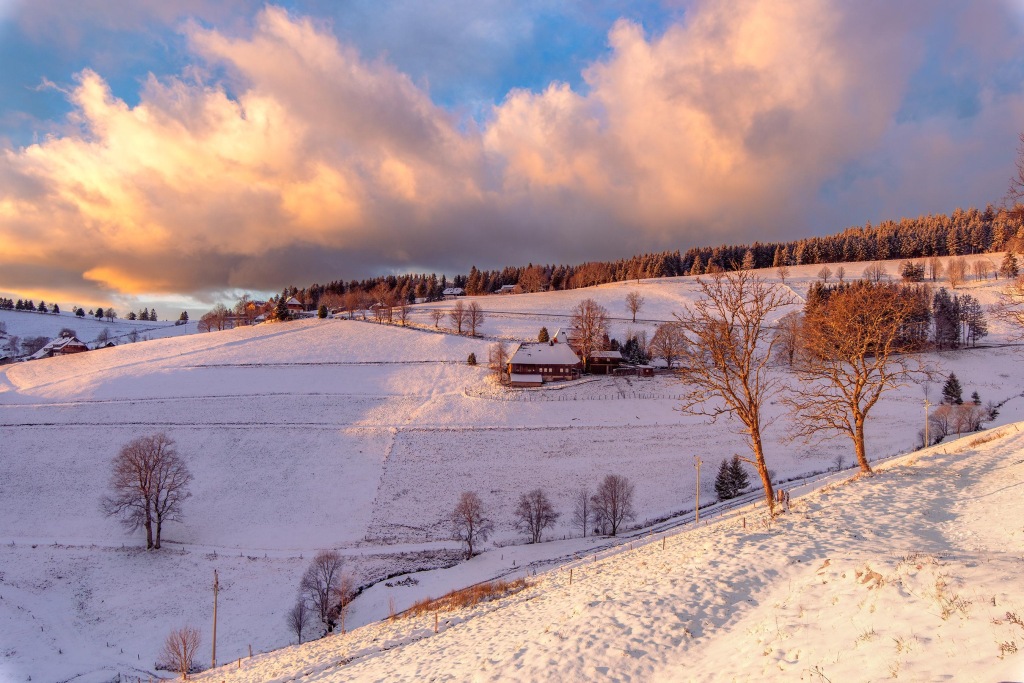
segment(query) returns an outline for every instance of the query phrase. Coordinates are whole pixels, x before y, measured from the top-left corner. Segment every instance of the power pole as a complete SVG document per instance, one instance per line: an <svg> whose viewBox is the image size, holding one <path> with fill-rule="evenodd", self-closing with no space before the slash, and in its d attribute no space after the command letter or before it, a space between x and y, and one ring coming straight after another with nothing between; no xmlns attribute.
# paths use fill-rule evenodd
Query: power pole
<svg viewBox="0 0 1024 683"><path fill-rule="evenodd" d="M219 589L219 583L217 570L215 568L214 573L213 594L214 598L213 617L212 648L212 661L211 668L216 668L216 648L217 626L217 601Z"/></svg>
<svg viewBox="0 0 1024 683"><path fill-rule="evenodd" d="M699 456L694 456L694 463L696 470L696 496L695 519L695 526L699 526L699 514L700 508L699 504L700 484L700 469L702 462Z"/></svg>

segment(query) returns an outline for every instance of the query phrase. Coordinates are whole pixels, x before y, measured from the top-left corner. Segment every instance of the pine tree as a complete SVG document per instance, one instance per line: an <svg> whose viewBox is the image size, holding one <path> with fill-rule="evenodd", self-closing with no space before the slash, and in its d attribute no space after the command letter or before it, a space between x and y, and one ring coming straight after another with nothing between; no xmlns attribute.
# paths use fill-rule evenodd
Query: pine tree
<svg viewBox="0 0 1024 683"><path fill-rule="evenodd" d="M963 401L962 396L962 387L955 373L951 373L943 386L942 393L943 398L941 402L952 405L962 405Z"/></svg>
<svg viewBox="0 0 1024 683"><path fill-rule="evenodd" d="M138 315L133 311L132 311L128 313L127 318L129 320L134 321L138 319Z"/></svg>
<svg viewBox="0 0 1024 683"><path fill-rule="evenodd" d="M719 500L727 500L734 497L731 477L731 473L728 460L723 459L718 470L715 481L715 490Z"/></svg>
<svg viewBox="0 0 1024 683"><path fill-rule="evenodd" d="M187 311L182 311L179 317L179 321L186 323L188 322L189 318Z"/></svg>
<svg viewBox="0 0 1024 683"><path fill-rule="evenodd" d="M1018 277L1020 273L1017 259L1012 251L1008 251L1004 257L999 270L1000 274L1008 279L1012 279Z"/></svg>
<svg viewBox="0 0 1024 683"><path fill-rule="evenodd" d="M155 308L150 310L149 315L149 321L153 322L157 322L158 320L157 312Z"/></svg>
<svg viewBox="0 0 1024 683"><path fill-rule="evenodd" d="M540 330L538 334L538 342L543 343L547 343L550 341L550 337L548 329L544 325Z"/></svg>
<svg viewBox="0 0 1024 683"><path fill-rule="evenodd" d="M745 253L740 267L743 270L753 270L755 267L755 260L754 255L752 250L747 249Z"/></svg>
<svg viewBox="0 0 1024 683"><path fill-rule="evenodd" d="M743 466L738 455L734 455L730 464L730 470L733 483L735 487L736 495L740 493L750 485L749 477L747 471Z"/></svg>
<svg viewBox="0 0 1024 683"><path fill-rule="evenodd" d="M85 310L80 307L75 311L75 315L80 318L85 317Z"/></svg>
<svg viewBox="0 0 1024 683"><path fill-rule="evenodd" d="M38 303L37 311L39 312L46 313L48 312L48 308L44 301L41 300L39 304Z"/></svg>
<svg viewBox="0 0 1024 683"><path fill-rule="evenodd" d="M60 309L58 304L54 304L51 310L52 314L60 314Z"/></svg>
<svg viewBox="0 0 1024 683"><path fill-rule="evenodd" d="M732 459L722 461L715 480L715 490L720 500L727 500L737 497L743 490L749 486L749 477L742 464L738 455L734 455Z"/></svg>
<svg viewBox="0 0 1024 683"><path fill-rule="evenodd" d="M326 319L328 315L327 305L321 304L318 309L318 319Z"/></svg>
<svg viewBox="0 0 1024 683"><path fill-rule="evenodd" d="M275 311L275 318L279 321L286 321L290 319L291 315L287 305L289 296L286 288L282 292L278 300Z"/></svg>
<svg viewBox="0 0 1024 683"><path fill-rule="evenodd" d="M958 302L949 293L945 288L940 288L933 299L934 343L938 349L951 348L958 348L960 340L960 319Z"/></svg>
<svg viewBox="0 0 1024 683"><path fill-rule="evenodd" d="M467 360L467 364L471 366L473 366L477 365L477 359L474 353L471 352L468 357Z"/></svg>
<svg viewBox="0 0 1024 683"><path fill-rule="evenodd" d="M978 392L974 391L971 395L972 403L975 405L980 406L981 404L980 396Z"/></svg>
<svg viewBox="0 0 1024 683"><path fill-rule="evenodd" d="M95 317L98 319L102 319L104 315L104 312L102 307L100 307L96 309L95 313Z"/></svg>

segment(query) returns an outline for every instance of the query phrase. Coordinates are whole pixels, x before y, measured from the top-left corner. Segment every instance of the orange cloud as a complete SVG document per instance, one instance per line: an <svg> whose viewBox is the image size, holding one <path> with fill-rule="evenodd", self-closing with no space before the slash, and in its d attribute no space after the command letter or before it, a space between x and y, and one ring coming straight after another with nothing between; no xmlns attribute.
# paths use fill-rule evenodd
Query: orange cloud
<svg viewBox="0 0 1024 683"><path fill-rule="evenodd" d="M0 156L0 289L85 287L101 292L209 292L232 287L278 289L282 284L359 276L427 264L440 268L622 256L629 251L805 232L813 216L829 213L816 196L823 182L893 143L894 130L906 150L928 149L934 127L894 122L911 76L921 63L923 49L911 30L930 11L926 2L848 4L832 0L708 0L692 3L683 22L652 38L633 22L621 21L611 30L609 56L586 69L584 90L555 82L541 91L513 90L479 128L438 107L410 78L385 62L364 60L319 23L266 6L246 36L189 24L184 30L197 62L178 78L146 80L134 107L115 97L101 75L85 69L71 90L72 130ZM991 112L1015 110L1021 96L990 100ZM911 169L902 169L901 183L912 184ZM25 264L49 264L48 269L26 269Z"/></svg>

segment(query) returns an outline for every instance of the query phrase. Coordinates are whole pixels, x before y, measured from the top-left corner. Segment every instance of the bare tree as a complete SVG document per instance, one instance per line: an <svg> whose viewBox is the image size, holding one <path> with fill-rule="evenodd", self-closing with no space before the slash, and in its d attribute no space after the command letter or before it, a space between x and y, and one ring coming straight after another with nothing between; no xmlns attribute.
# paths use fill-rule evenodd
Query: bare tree
<svg viewBox="0 0 1024 683"><path fill-rule="evenodd" d="M940 257L932 255L928 258L926 262L929 276L932 281L934 281L943 275L943 267Z"/></svg>
<svg viewBox="0 0 1024 683"><path fill-rule="evenodd" d="M665 360L667 366L670 370L674 363L679 357L687 343L685 332L676 322L666 322L658 326L650 342L650 351L652 356Z"/></svg>
<svg viewBox="0 0 1024 683"><path fill-rule="evenodd" d="M291 633L295 634L300 645L303 641L303 634L309 624L311 616L311 611L305 598L300 596L291 610L286 615L286 622Z"/></svg>
<svg viewBox="0 0 1024 683"><path fill-rule="evenodd" d="M755 466L761 479L769 510L774 511L774 495L769 470L765 460L762 436L763 421L762 408L782 388L770 370L771 360L779 341L768 327L769 319L792 302L791 295L745 270L697 280L704 297L676 317L691 341L681 355L682 365L680 376L684 386L682 409L684 413L707 416L712 423L720 416L738 419L753 457L743 459Z"/></svg>
<svg viewBox="0 0 1024 683"><path fill-rule="evenodd" d="M502 340L491 345L489 349L489 366L496 374L499 382L503 382L508 370L508 364L510 355L508 345Z"/></svg>
<svg viewBox="0 0 1024 683"><path fill-rule="evenodd" d="M440 320L444 315L444 310L440 308L432 308L429 313L432 320L435 326L435 329L439 327Z"/></svg>
<svg viewBox="0 0 1024 683"><path fill-rule="evenodd" d="M573 524L581 528L583 537L586 538L588 529L593 517L593 512L591 500L592 496L590 489L586 486L582 486L574 492L574 501Z"/></svg>
<svg viewBox="0 0 1024 683"><path fill-rule="evenodd" d="M879 262L875 262L868 265L863 272L863 278L871 282L877 283L887 278L888 277L886 269L883 263Z"/></svg>
<svg viewBox="0 0 1024 683"><path fill-rule="evenodd" d="M397 312L399 323L403 326L407 326L408 319L410 311L410 306L404 299L397 304L395 309Z"/></svg>
<svg viewBox="0 0 1024 683"><path fill-rule="evenodd" d="M166 521L180 520L182 503L191 495L188 490L192 477L184 461L177 452L174 441L163 432L155 434L138 438L126 444L112 461L113 470L110 482L111 494L102 498L101 509L109 516L120 516L123 525L132 531L142 526L146 531L147 549L160 549L162 526Z"/></svg>
<svg viewBox="0 0 1024 683"><path fill-rule="evenodd" d="M479 326L483 324L485 318L483 310L477 302L472 301L466 309L466 323L468 324L470 336L475 337Z"/></svg>
<svg viewBox="0 0 1024 683"><path fill-rule="evenodd" d="M454 304L452 309L448 313L448 317L450 322L458 334L462 334L463 327L466 321L467 313L464 303L460 300L457 300Z"/></svg>
<svg viewBox="0 0 1024 683"><path fill-rule="evenodd" d="M632 322L635 323L637 314L641 309L646 299L637 291L634 290L629 292L626 296L626 304L632 315Z"/></svg>
<svg viewBox="0 0 1024 683"><path fill-rule="evenodd" d="M844 281L846 274L846 270L844 266L838 266L835 272L835 275L838 282L841 283Z"/></svg>
<svg viewBox="0 0 1024 683"><path fill-rule="evenodd" d="M300 581L300 596L306 600L313 608L327 632L332 632L335 624L333 618L331 601L340 584L343 566L341 554L334 550L321 550L316 555Z"/></svg>
<svg viewBox="0 0 1024 683"><path fill-rule="evenodd" d="M833 273L829 266L825 265L817 272L817 277L827 284L829 280Z"/></svg>
<svg viewBox="0 0 1024 683"><path fill-rule="evenodd" d="M1000 293L999 301L991 309L991 313L994 318L1010 325L1009 338L1016 340L1024 340L1024 277L1019 277L1004 286Z"/></svg>
<svg viewBox="0 0 1024 683"><path fill-rule="evenodd" d="M198 629L186 626L171 632L166 638L161 655L162 663L168 670L180 673L183 680L187 679L192 667L195 655L200 643L200 634Z"/></svg>
<svg viewBox="0 0 1024 683"><path fill-rule="evenodd" d="M858 464L863 472L871 472L865 448L865 423L871 410L886 392L904 385L923 370L912 353L914 349L914 337L906 333L916 311L915 298L900 286L865 282L833 293L824 301L806 312L801 330L796 372L800 381L783 400L794 414L791 437L813 440L829 432L838 432L852 439Z"/></svg>
<svg viewBox="0 0 1024 683"><path fill-rule="evenodd" d="M350 605L356 596L356 581L354 576L350 572L344 571L340 574L337 586L333 594L334 601L333 612L336 617L340 627L342 635L346 633L346 629L345 622Z"/></svg>
<svg viewBox="0 0 1024 683"><path fill-rule="evenodd" d="M993 263L988 259L982 258L974 261L972 265L972 270L976 279L989 279L989 274L994 268Z"/></svg>
<svg viewBox="0 0 1024 683"><path fill-rule="evenodd" d="M605 308L592 299L582 300L575 308L571 320L571 328L568 342L582 359L586 368L590 358L595 351L602 350L604 338L608 331L608 314Z"/></svg>
<svg viewBox="0 0 1024 683"><path fill-rule="evenodd" d="M954 289L958 288L965 281L968 267L966 259L961 256L949 259L947 267L947 276L950 282L950 286Z"/></svg>
<svg viewBox="0 0 1024 683"><path fill-rule="evenodd" d="M453 529L452 538L464 543L467 548L466 560L472 558L474 547L479 543L485 542L493 530L493 523L485 514L482 502L476 493L468 491L462 493L452 515L451 521Z"/></svg>
<svg viewBox="0 0 1024 683"><path fill-rule="evenodd" d="M780 265L777 269L777 274L782 284L785 285L787 279L790 275L790 267L787 265Z"/></svg>
<svg viewBox="0 0 1024 683"><path fill-rule="evenodd" d="M619 475L607 475L602 481L592 499L595 521L612 536L616 536L623 521L635 519L633 504L634 487L627 477Z"/></svg>
<svg viewBox="0 0 1024 683"><path fill-rule="evenodd" d="M1022 206L1022 199L1024 199L1024 133L1021 133L1019 137L1018 155L1015 168L1016 174L1011 177L1007 193L1003 200L1003 205L1007 209L1010 216L1018 220L1024 217L1024 206Z"/></svg>
<svg viewBox="0 0 1024 683"><path fill-rule="evenodd" d="M774 336L776 343L776 361L791 367L795 364L800 328L802 321L802 315L796 311L791 311L782 317L778 322Z"/></svg>
<svg viewBox="0 0 1024 683"><path fill-rule="evenodd" d="M521 495L515 513L515 527L521 531L530 539L530 543L539 543L544 530L553 526L559 516L550 502L546 494L542 489L539 488Z"/></svg>

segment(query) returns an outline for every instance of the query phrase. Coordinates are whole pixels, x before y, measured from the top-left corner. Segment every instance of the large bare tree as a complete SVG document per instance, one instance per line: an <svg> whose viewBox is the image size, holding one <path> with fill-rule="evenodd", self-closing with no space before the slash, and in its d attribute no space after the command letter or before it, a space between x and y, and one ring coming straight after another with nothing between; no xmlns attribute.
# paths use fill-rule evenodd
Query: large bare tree
<svg viewBox="0 0 1024 683"><path fill-rule="evenodd" d="M343 572L343 561L340 553L334 550L321 550L315 556L301 579L299 588L300 596L306 599L316 612L320 621L328 632L333 631L334 623L332 609L332 600L339 587Z"/></svg>
<svg viewBox="0 0 1024 683"><path fill-rule="evenodd" d="M738 271L697 279L703 297L675 317L690 341L681 354L680 376L684 387L681 410L686 413L708 417L712 423L722 416L738 420L751 452L751 457L743 459L755 466L760 477L769 509L774 512L774 492L765 458L762 431L764 425L763 406L782 389L779 378L770 371L771 359L778 341L768 325L776 314L792 303L792 296L785 290L746 271Z"/></svg>
<svg viewBox="0 0 1024 683"><path fill-rule="evenodd" d="M633 504L634 486L625 476L608 474L601 482L591 500L592 504L594 517L598 524L609 532L611 536L616 536L623 522L634 519L635 515Z"/></svg>
<svg viewBox="0 0 1024 683"><path fill-rule="evenodd" d="M572 346L583 361L585 369L588 365L590 358L594 352L602 350L603 340L608 331L608 311L594 300L589 298L580 302L574 309L571 320L571 328L567 342Z"/></svg>
<svg viewBox="0 0 1024 683"><path fill-rule="evenodd" d="M466 322L469 328L470 337L476 337L478 327L482 325L485 319L483 310L476 301L470 303L466 309Z"/></svg>
<svg viewBox="0 0 1024 683"><path fill-rule="evenodd" d="M908 333L917 310L915 295L898 285L862 281L834 291L806 312L800 329L796 362L794 368L799 381L783 399L794 415L790 436L812 440L833 431L844 434L852 440L858 464L863 472L871 472L865 448L865 425L871 410L885 393L903 385L922 372L922 367L914 355L916 335Z"/></svg>
<svg viewBox="0 0 1024 683"><path fill-rule="evenodd" d="M137 438L125 445L113 459L110 485L111 493L103 497L100 508L109 516L119 516L124 526L133 531L141 526L146 530L147 549L160 549L163 524L168 521L179 520L182 514L182 502L192 495L187 491L192 478L184 461L177 452L174 441L163 432Z"/></svg>
<svg viewBox="0 0 1024 683"><path fill-rule="evenodd" d="M452 309L448 313L449 321L456 330L458 334L462 334L462 329L466 322L467 313L465 305L463 301L457 300L454 304Z"/></svg>
<svg viewBox="0 0 1024 683"><path fill-rule="evenodd" d="M168 670L180 673L183 680L187 679L200 643L200 634L198 629L186 626L171 632L166 638L161 656L164 665Z"/></svg>
<svg viewBox="0 0 1024 683"><path fill-rule="evenodd" d="M675 322L666 322L658 326L650 342L650 352L653 357L665 360L667 367L671 369L674 363L679 357L687 343L686 335L682 328Z"/></svg>
<svg viewBox="0 0 1024 683"><path fill-rule="evenodd" d="M634 290L629 292L626 296L626 304L632 315L632 322L636 323L636 315L641 309L646 299L637 291Z"/></svg>
<svg viewBox="0 0 1024 683"><path fill-rule="evenodd" d="M462 493L451 518L454 539L463 542L467 548L466 560L472 558L475 546L479 543L485 542L493 530L493 522L486 516L482 502L476 493L468 491Z"/></svg>
<svg viewBox="0 0 1024 683"><path fill-rule="evenodd" d="M543 489L539 488L521 495L515 511L515 526L528 537L530 543L539 543L545 528L552 527L559 517Z"/></svg>

